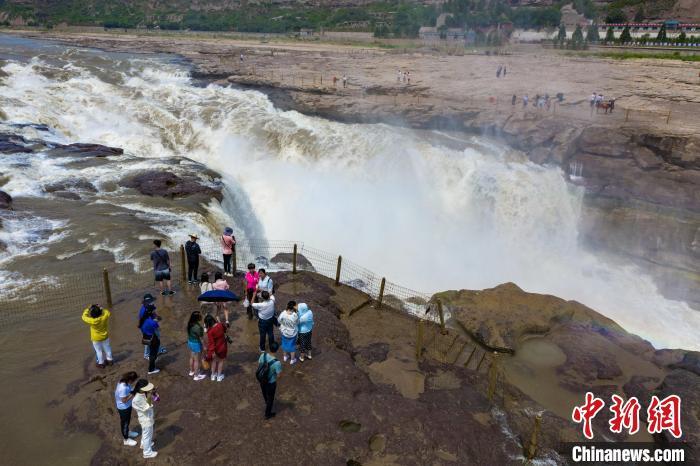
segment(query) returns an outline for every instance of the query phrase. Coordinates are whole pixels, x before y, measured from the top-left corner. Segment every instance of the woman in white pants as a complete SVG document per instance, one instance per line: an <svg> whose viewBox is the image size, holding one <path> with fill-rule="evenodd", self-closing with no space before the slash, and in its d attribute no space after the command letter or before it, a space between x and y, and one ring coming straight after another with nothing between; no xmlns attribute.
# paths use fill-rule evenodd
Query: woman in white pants
<svg viewBox="0 0 700 466"><path fill-rule="evenodd" d="M134 390L135 395L132 402L133 409L137 412L139 422L142 429L141 447L144 458L153 458L157 456L157 452L152 449L153 445L154 419L154 385L144 379L140 379L136 384Z"/></svg>

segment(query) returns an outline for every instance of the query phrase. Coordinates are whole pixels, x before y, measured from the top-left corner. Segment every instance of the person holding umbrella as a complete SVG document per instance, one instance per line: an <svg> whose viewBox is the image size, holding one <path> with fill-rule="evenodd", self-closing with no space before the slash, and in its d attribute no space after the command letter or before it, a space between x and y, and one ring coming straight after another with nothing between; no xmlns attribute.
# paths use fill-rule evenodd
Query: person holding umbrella
<svg viewBox="0 0 700 466"><path fill-rule="evenodd" d="M215 280L212 286L214 290L224 291L229 290L230 287L227 281L223 277L222 272L216 272L214 278ZM217 301L217 319L219 319L219 311L223 309L224 314L225 318L225 322L228 326L229 322L229 313L228 306L225 301Z"/></svg>
<svg viewBox="0 0 700 466"><path fill-rule="evenodd" d="M195 284L197 281L197 275L199 263L199 257L201 254L201 247L197 244L198 236L193 232L190 236L190 240L185 243L185 248L188 266L188 284Z"/></svg>

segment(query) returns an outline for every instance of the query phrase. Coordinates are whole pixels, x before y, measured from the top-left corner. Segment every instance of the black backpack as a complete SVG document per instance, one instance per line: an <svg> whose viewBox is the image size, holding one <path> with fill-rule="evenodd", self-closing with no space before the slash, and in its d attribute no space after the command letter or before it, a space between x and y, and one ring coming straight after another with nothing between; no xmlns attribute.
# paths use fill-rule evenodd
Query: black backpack
<svg viewBox="0 0 700 466"><path fill-rule="evenodd" d="M277 361L274 357L268 361L266 353L262 364L259 364L258 368L255 375L257 380L261 383L269 383L269 372L271 364Z"/></svg>

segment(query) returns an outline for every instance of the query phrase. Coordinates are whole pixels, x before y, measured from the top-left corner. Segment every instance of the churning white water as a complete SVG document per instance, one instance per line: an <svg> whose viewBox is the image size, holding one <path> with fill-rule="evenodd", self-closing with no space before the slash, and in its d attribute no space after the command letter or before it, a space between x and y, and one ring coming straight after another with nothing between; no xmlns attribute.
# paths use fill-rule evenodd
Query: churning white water
<svg viewBox="0 0 700 466"><path fill-rule="evenodd" d="M684 303L663 299L650 277L632 265L612 265L580 247L577 240L583 192L565 181L559 168L542 168L485 141L475 141L473 148L458 152L429 141L418 133L384 125L349 125L275 109L264 94L211 85L206 87L194 86L183 66L154 59L133 58L116 66L105 60L98 72L93 64L84 67L77 56L53 64L41 59L6 64L1 106L13 122L47 123L65 141L95 142L124 148L128 153L153 158L187 156L223 174L230 202L223 203L238 229L247 236L297 240L342 255L408 287L427 292L458 288L482 288L512 281L528 291L549 293L582 302L614 319L628 329L649 339L656 345L700 349L700 316Z"/></svg>

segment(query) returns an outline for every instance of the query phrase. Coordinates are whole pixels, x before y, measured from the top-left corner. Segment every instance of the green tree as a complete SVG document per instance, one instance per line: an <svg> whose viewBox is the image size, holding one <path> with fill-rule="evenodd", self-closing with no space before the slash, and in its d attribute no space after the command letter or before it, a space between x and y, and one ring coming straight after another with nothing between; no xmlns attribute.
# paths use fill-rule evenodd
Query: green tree
<svg viewBox="0 0 700 466"><path fill-rule="evenodd" d="M595 22L589 26L587 31L586 40L590 43L596 43L600 41L600 38L598 30L598 26Z"/></svg>
<svg viewBox="0 0 700 466"><path fill-rule="evenodd" d="M567 37L566 33L566 29L564 25L562 23L559 27L558 35L556 41L563 45L565 42Z"/></svg>
<svg viewBox="0 0 700 466"><path fill-rule="evenodd" d="M657 41L661 42L665 42L667 41L667 37L666 28L665 24L663 24L660 29L657 36Z"/></svg>
<svg viewBox="0 0 700 466"><path fill-rule="evenodd" d="M632 39L629 26L627 25L626 25L621 34L619 41L623 44L627 43L632 42Z"/></svg>
<svg viewBox="0 0 700 466"><path fill-rule="evenodd" d="M682 31L676 40L676 43L683 44L687 42L687 37L685 33L685 31Z"/></svg>
<svg viewBox="0 0 700 466"><path fill-rule="evenodd" d="M582 46L584 40L583 35L582 29L580 25L577 25L577 26L572 36L572 40L575 46L578 47Z"/></svg>
<svg viewBox="0 0 700 466"><path fill-rule="evenodd" d="M643 6L637 10L637 11L634 17L634 21L637 22L643 22L646 16Z"/></svg>
<svg viewBox="0 0 700 466"><path fill-rule="evenodd" d="M608 44L612 43L615 41L615 37L613 27L609 26L607 29L605 38L605 42Z"/></svg>

